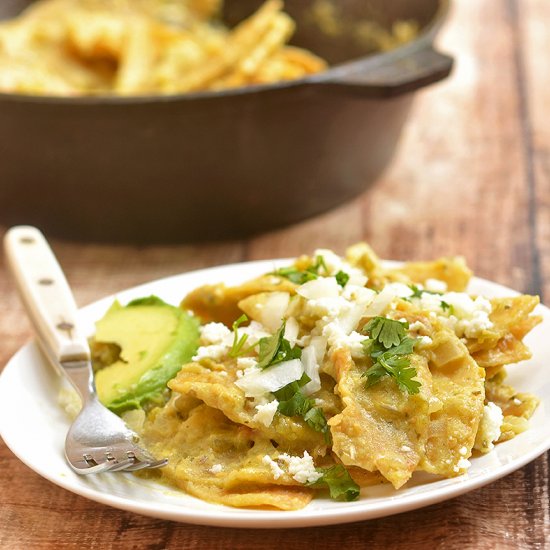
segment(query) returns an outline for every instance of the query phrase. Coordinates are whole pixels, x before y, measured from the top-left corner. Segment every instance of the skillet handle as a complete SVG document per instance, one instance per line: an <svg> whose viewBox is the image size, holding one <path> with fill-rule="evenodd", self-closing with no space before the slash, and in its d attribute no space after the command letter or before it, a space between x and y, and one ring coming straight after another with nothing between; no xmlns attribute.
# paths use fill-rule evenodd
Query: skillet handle
<svg viewBox="0 0 550 550"><path fill-rule="evenodd" d="M430 45L412 52L404 52L399 55L395 54L370 58L356 68L344 67L329 80L323 82L324 86L343 88L361 95L374 98L390 98L414 91L420 88L439 81L448 76L452 69L454 61L451 56L437 51Z"/></svg>

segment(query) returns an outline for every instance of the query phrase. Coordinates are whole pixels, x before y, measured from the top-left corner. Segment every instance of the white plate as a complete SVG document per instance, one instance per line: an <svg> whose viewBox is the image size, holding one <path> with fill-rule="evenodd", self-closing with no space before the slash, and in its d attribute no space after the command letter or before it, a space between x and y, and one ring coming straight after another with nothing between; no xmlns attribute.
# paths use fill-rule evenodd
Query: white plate
<svg viewBox="0 0 550 550"><path fill-rule="evenodd" d="M542 401L531 421L529 430L512 440L499 445L488 455L471 460L472 466L467 474L456 478L443 480L425 475L415 475L405 488L395 491L389 486L366 488L357 502L345 503L316 498L303 510L288 512L239 509L210 504L152 482L139 479L129 474L106 474L78 476L67 466L63 453L64 437L70 423L56 401L61 380L45 362L34 343L27 344L10 361L0 377L0 433L8 447L27 465L41 476L66 489L89 499L122 509L150 516L183 522L230 527L268 528L297 527L334 524L376 518L422 507L454 497L489 483L523 466L550 448L550 371L546 365L550 352L550 339L546 335L550 322L550 309L539 305L537 313L544 316L544 323L525 339L534 353L531 360L509 368L509 380L518 390L532 392ZM186 293L199 285L222 281L233 284L274 269L274 260L231 265L193 272L153 282L119 293L116 297L123 302L153 293L169 303L177 304ZM81 309L80 316L84 329L92 335L95 320L99 319L110 305L114 297L109 297ZM473 279L470 288L471 292L488 296L515 295L514 291L482 279ZM287 261L280 260L276 263L283 266Z"/></svg>

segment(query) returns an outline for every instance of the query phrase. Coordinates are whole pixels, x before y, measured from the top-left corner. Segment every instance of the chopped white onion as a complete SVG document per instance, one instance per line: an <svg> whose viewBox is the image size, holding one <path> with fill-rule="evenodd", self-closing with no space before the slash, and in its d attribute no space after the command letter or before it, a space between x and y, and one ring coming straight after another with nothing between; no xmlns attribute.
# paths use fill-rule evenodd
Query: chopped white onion
<svg viewBox="0 0 550 550"><path fill-rule="evenodd" d="M257 369L252 369L234 383L245 392L245 396L258 398L263 396L267 393L273 392L278 390L294 381L299 380L303 374L304 370L302 363L299 359L279 363L263 370Z"/></svg>

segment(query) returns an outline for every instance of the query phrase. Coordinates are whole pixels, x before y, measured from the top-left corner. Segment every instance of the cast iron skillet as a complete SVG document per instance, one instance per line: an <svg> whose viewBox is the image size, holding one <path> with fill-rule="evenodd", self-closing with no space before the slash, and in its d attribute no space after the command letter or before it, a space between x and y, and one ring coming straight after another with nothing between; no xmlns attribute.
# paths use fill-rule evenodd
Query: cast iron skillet
<svg viewBox="0 0 550 550"><path fill-rule="evenodd" d="M417 40L389 53L371 55L347 37L336 39L325 36L304 14L313 0L287 0L286 8L299 24L294 43L320 54L335 66L326 72L297 81L225 91L166 96L124 98L110 97L68 98L32 97L0 93L0 223L7 225L25 223L37 225L52 235L73 239L114 242L177 242L238 237L292 223L325 211L356 196L373 183L391 160L415 90L448 76L453 59L434 50L431 44L447 11L447 0L337 0L347 18L354 20L367 16L389 26L396 19L416 19L424 29ZM247 0L226 0L225 19L232 25L262 2ZM28 0L4 0L0 7L0 17L11 17L29 4Z"/></svg>

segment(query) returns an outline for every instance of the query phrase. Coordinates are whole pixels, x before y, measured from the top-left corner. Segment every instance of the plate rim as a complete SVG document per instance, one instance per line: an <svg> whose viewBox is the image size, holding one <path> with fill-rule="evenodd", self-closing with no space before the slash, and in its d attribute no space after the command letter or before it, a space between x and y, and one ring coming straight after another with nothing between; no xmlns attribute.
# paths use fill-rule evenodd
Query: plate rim
<svg viewBox="0 0 550 550"><path fill-rule="evenodd" d="M461 495L489 484L521 468L546 452L550 447L550 438L536 445L527 453L505 464L499 465L494 471L470 478L466 475L453 478L461 481L451 486L437 486L425 493L404 495L398 500L389 497L386 502L377 503L375 508L369 508L367 500L351 508L342 503L342 508L333 508L308 511L307 507L298 511L252 510L244 508L233 508L221 505L217 509L196 511L189 506L160 503L156 509L153 503L140 502L130 498L112 494L97 489L74 485L70 476L61 477L40 468L21 452L6 428L9 424L5 419L5 415L0 415L0 435L6 445L15 456L28 467L43 478L66 490L102 504L150 517L197 525L242 528L296 528L349 523L385 517L429 506ZM86 316L96 309L106 309L114 299L122 299L153 286L166 286L183 279L182 298L186 291L184 278L192 278L221 270L233 272L243 270L243 280L251 276L250 270L261 270L265 265L288 264L293 258L281 258L224 264L177 274L143 283L99 299L79 309L79 316ZM7 362L0 375L0 394L4 391L11 374L23 356L38 347L32 339L20 348ZM521 294L508 287L483 278L473 277L471 283L489 285L496 292L511 295ZM550 309L541 304L537 307L550 318ZM403 264L396 261L383 261L388 266Z"/></svg>

